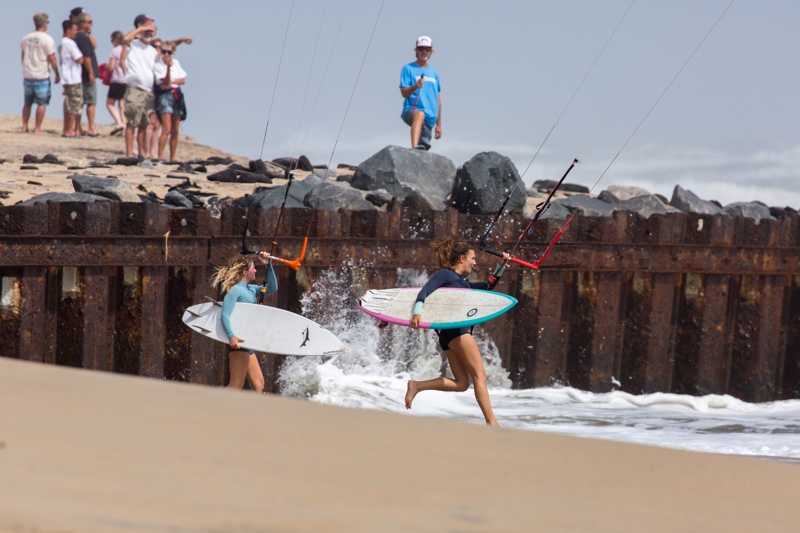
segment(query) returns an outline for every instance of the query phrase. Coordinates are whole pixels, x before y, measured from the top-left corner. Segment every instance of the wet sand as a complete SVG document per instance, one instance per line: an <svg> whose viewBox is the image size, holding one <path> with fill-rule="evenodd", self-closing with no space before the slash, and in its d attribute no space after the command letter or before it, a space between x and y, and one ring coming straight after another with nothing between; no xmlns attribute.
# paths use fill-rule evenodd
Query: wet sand
<svg viewBox="0 0 800 533"><path fill-rule="evenodd" d="M734 456L721 456L483 426L461 422L321 405L303 400L46 365L0 358L0 532L75 533L154 532L368 532L449 531L472 532L529 531L566 532L785 532L797 530L796 498L800 490L800 465Z"/></svg>

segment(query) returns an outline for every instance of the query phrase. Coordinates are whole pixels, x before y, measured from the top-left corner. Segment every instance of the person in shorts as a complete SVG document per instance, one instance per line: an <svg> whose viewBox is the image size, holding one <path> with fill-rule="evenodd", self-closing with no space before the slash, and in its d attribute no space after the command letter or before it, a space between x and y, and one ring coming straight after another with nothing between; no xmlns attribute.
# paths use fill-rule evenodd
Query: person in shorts
<svg viewBox="0 0 800 533"><path fill-rule="evenodd" d="M99 75L98 64L95 51L95 44L91 35L93 24L93 17L88 13L84 11L78 17L78 32L74 40L84 57L82 77L83 91L83 103L86 109L87 123L87 130L85 134L91 137L97 137L99 134L96 129L95 121L97 97L96 88L96 80Z"/></svg>
<svg viewBox="0 0 800 533"><path fill-rule="evenodd" d="M239 345L246 340L235 335L230 319L232 312L237 302L256 303L256 296L262 289L261 285L252 283L256 276L256 269L251 255L238 254L230 259L226 265L218 268L212 278L212 287L220 287L224 295L221 322L229 338L228 352L230 373L228 388L242 389L246 378L256 392L263 392L265 381L258 359L253 351ZM272 265L268 263L268 253L261 252L256 255L262 264L267 265L267 278L266 295L278 290L277 280Z"/></svg>
<svg viewBox="0 0 800 533"><path fill-rule="evenodd" d="M22 132L29 132L29 121L33 105L36 104L35 122L34 133L41 133L41 127L51 96L50 68L55 72L55 84L61 82L55 53L56 49L54 39L46 33L49 26L49 16L45 13L36 13L33 18L35 31L23 36L21 43L21 58L23 74L24 102L22 113Z"/></svg>
<svg viewBox="0 0 800 533"><path fill-rule="evenodd" d="M74 40L77 30L77 25L68 19L61 24L64 32L59 48L59 55L61 59L61 70L63 75L64 101L64 124L63 137L80 137L78 130L83 107L83 88L81 74L84 58Z"/></svg>
<svg viewBox="0 0 800 533"><path fill-rule="evenodd" d="M108 93L106 103L106 107L109 113L115 121L115 126L110 133L110 135L116 135L124 131L125 127L124 116L124 97L126 88L124 66L123 67L124 34L120 31L114 31L111 35L112 51L107 62L105 67L110 76Z"/></svg>
<svg viewBox="0 0 800 533"><path fill-rule="evenodd" d="M421 36L417 39L415 50L416 60L403 66L400 79L400 91L404 101L401 117L411 128L411 147L415 149L429 150L431 146L431 136L432 130L436 139L440 139L442 135L441 120L441 93L440 79L437 71L427 63L434 51L431 38L427 36Z"/></svg>
<svg viewBox="0 0 800 533"><path fill-rule="evenodd" d="M158 144L158 159L163 161L166 144L169 137L170 151L170 162L176 161L177 150L182 112L181 107L183 95L180 87L185 84L186 73L181 66L177 58L174 58L175 46L170 40L162 44L160 56L154 68L154 72L157 84L156 97L156 112L160 119L162 128Z"/></svg>
<svg viewBox="0 0 800 533"><path fill-rule="evenodd" d="M158 55L156 49L149 45L155 34L154 20L142 14L137 16L134 21L135 28L124 37L124 44L126 48L125 65L126 76L125 81L127 86L124 98L124 114L126 123L125 136L126 155L130 157L133 153L135 130L139 158L150 159L150 140L148 136L148 125L156 123L154 88L155 79L153 71Z"/></svg>

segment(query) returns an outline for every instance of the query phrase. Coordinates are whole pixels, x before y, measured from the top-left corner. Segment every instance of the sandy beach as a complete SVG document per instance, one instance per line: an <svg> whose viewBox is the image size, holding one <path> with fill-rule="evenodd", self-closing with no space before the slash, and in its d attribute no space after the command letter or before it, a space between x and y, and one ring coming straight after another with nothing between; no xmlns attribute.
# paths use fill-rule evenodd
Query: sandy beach
<svg viewBox="0 0 800 533"><path fill-rule="evenodd" d="M302 400L0 359L0 532L250 532L389 531L708 532L796 531L795 499L800 486L800 467L796 464L689 452L483 426L475 424L321 405Z"/></svg>
<svg viewBox="0 0 800 533"><path fill-rule="evenodd" d="M18 361L0 357L0 533L370 532L710 532L797 531L796 497L800 489L800 464L734 456L707 454L480 425L444 419L330 406L304 400ZM19 117L0 116L0 190L9 193L0 203L5 206L49 191L73 192L68 166L85 167L124 155L124 139L107 135L112 127L100 127L101 137L74 139L60 137L60 121L46 118L43 135L21 134ZM162 196L179 181L167 177L175 166L161 164L152 169L116 166L79 172L102 177L112 175ZM248 157L226 154L182 136L180 160L224 156L246 166ZM252 192L257 185L214 183L201 174L187 176L205 191L235 198ZM37 164L38 170L20 170L25 153L41 157L52 152L66 165Z"/></svg>

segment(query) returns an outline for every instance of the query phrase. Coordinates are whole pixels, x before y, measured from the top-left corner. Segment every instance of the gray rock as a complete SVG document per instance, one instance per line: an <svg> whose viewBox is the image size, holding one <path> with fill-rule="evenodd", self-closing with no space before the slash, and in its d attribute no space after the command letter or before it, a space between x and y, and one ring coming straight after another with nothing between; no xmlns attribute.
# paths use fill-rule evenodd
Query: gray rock
<svg viewBox="0 0 800 533"><path fill-rule="evenodd" d="M762 220L775 220L775 218L770 212L770 208L759 202L738 202L726 205L723 209L723 213L728 215L745 217L755 219L757 224Z"/></svg>
<svg viewBox="0 0 800 533"><path fill-rule="evenodd" d="M521 213L524 209L526 194L525 187L512 161L507 157L495 152L482 152L473 157L458 169L451 197L452 204L460 213L483 214L494 214L500 207L510 192L511 197L505 209L509 212Z"/></svg>
<svg viewBox="0 0 800 533"><path fill-rule="evenodd" d="M414 192L418 192L435 201L438 209L444 209L447 196L451 193L456 173L456 167L452 161L438 154L425 151L408 149L397 146L387 146L360 164L352 181L352 186L360 190L371 191L385 189L392 195L401 199Z"/></svg>
<svg viewBox="0 0 800 533"><path fill-rule="evenodd" d="M377 207L381 207L391 201L392 195L388 193L385 189L379 189L379 190L370 192L366 194L365 199Z"/></svg>
<svg viewBox="0 0 800 533"><path fill-rule="evenodd" d="M312 175L322 179L330 179L336 181L337 176L337 172L327 169L317 169L312 172Z"/></svg>
<svg viewBox="0 0 800 533"><path fill-rule="evenodd" d="M232 205L235 207L252 207L259 206L263 209L268 209L272 207L280 207L283 201L287 185L269 188L264 188L252 194L234 201ZM305 196L316 186L323 181L319 178L310 174L303 180L293 180L289 189L289 193L286 201L286 207L289 208L305 207L304 202Z"/></svg>
<svg viewBox="0 0 800 533"><path fill-rule="evenodd" d="M402 206L405 208L427 211L434 211L438 210L437 203L426 196L426 195L418 191L411 191L402 201Z"/></svg>
<svg viewBox="0 0 800 533"><path fill-rule="evenodd" d="M722 209L713 203L708 201L703 200L690 191L684 189L677 184L674 189L672 198L670 201L670 205L686 213L705 214L713 215L721 213Z"/></svg>
<svg viewBox="0 0 800 533"><path fill-rule="evenodd" d="M114 201L140 203L141 199L132 187L126 183L114 177L104 178L100 178L76 174L71 177L75 191L104 197Z"/></svg>
<svg viewBox="0 0 800 533"><path fill-rule="evenodd" d="M533 183L531 188L543 193L549 194L557 183L555 180L538 180ZM562 192L570 192L588 194L589 192L589 188L583 185L565 182L560 185L558 190Z"/></svg>
<svg viewBox="0 0 800 533"><path fill-rule="evenodd" d="M311 189L304 198L304 205L311 208L334 211L343 208L354 211L374 210L375 206L371 203L363 198L361 192L331 181L325 181L320 185Z"/></svg>
<svg viewBox="0 0 800 533"><path fill-rule="evenodd" d="M620 211L631 211L636 212L647 218L654 214L666 214L670 210L663 204L659 198L651 194L641 196L637 196L622 202L613 206L614 209Z"/></svg>
<svg viewBox="0 0 800 533"><path fill-rule="evenodd" d="M576 194L565 198L552 201L552 205L559 205L565 208L571 213L578 211L583 216L611 216L617 206L611 205L603 201L580 194Z"/></svg>
<svg viewBox="0 0 800 533"><path fill-rule="evenodd" d="M651 195L651 192L643 188L634 186L610 185L606 190L612 194L622 202L638 197Z"/></svg>
<svg viewBox="0 0 800 533"><path fill-rule="evenodd" d="M108 198L92 194L78 192L72 193L48 192L34 197L19 203L16 205L25 206L29 206L37 203L56 202L99 202L110 201Z"/></svg>
<svg viewBox="0 0 800 533"><path fill-rule="evenodd" d="M191 209L193 205L192 201L178 191L173 189L168 192L165 196L164 201L165 204L172 206Z"/></svg>
<svg viewBox="0 0 800 533"><path fill-rule="evenodd" d="M597 199L598 199L612 205L620 204L623 201L612 193L607 190L603 190L598 196Z"/></svg>

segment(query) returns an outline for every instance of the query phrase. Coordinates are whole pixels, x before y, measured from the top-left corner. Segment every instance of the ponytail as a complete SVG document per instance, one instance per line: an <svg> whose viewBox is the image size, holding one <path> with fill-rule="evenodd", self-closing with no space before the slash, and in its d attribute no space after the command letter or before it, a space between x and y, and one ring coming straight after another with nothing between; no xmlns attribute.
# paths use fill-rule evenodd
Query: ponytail
<svg viewBox="0 0 800 533"><path fill-rule="evenodd" d="M217 268L211 279L212 288L220 286L223 293L229 292L232 287L241 280L244 273L250 268L250 264L253 262L250 256L238 255L230 259L227 265Z"/></svg>
<svg viewBox="0 0 800 533"><path fill-rule="evenodd" d="M442 268L452 269L458 264L461 257L467 255L472 248L467 242L461 241L455 241L451 238L442 238L431 242L431 246L436 252L439 265Z"/></svg>

